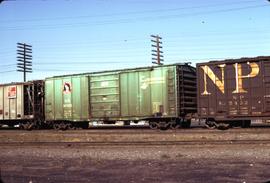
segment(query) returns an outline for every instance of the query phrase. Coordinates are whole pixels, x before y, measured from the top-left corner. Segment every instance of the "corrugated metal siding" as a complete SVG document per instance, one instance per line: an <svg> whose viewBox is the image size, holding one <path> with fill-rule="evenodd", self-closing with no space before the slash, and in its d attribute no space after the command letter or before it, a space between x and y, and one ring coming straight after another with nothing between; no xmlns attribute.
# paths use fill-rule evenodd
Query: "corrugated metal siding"
<svg viewBox="0 0 270 183"><path fill-rule="evenodd" d="M89 115L90 111L90 106L89 102L90 98L89 87L89 77L88 76L82 77L80 79L81 85L80 83L81 95L80 101L81 101L83 102L80 102L81 107L81 118L84 119L90 119L91 116ZM78 104L79 106L79 103Z"/></svg>
<svg viewBox="0 0 270 183"><path fill-rule="evenodd" d="M24 115L24 103L23 99L24 97L24 93L23 89L24 91L23 85L19 85L21 86L17 86L17 96L16 103L17 107L16 112L17 110L16 118L18 119L26 117Z"/></svg>
<svg viewBox="0 0 270 183"><path fill-rule="evenodd" d="M91 76L90 79L90 96L91 116L95 118L104 118L119 117L120 115L120 99L119 78L119 74L114 74L105 75Z"/></svg>
<svg viewBox="0 0 270 183"><path fill-rule="evenodd" d="M81 78L75 77L77 78L72 78L72 91L73 95L68 95L71 97L67 98L71 101L67 101L67 105L71 105L69 109L67 110L71 112L67 114L71 115L67 118L73 117L72 118L76 119L80 119L82 118L82 114L81 111L83 110L81 106L81 96L83 96L82 93L81 82ZM64 101L65 103L65 98ZM67 94L66 96L68 96Z"/></svg>
<svg viewBox="0 0 270 183"><path fill-rule="evenodd" d="M9 100L7 93L8 95L8 87L5 87L3 88L4 92L4 118L5 120L10 119L10 100L9 102L10 98Z"/></svg>
<svg viewBox="0 0 270 183"><path fill-rule="evenodd" d="M54 118L54 110L55 106L54 108L55 103L54 98L54 80L50 79L45 81L45 116L46 120L54 120L55 116Z"/></svg>
<svg viewBox="0 0 270 183"><path fill-rule="evenodd" d="M145 116L149 116L152 112L151 111L152 107L151 106L151 87L145 83L144 82L145 78L150 78L150 74L152 74L148 71L136 71L138 72L133 72L121 73L121 113L123 117Z"/></svg>
<svg viewBox="0 0 270 183"><path fill-rule="evenodd" d="M121 113L122 117L150 117L156 115L157 113L161 113L165 116L176 116L175 89L175 66L169 67L161 67L153 69L145 70L138 70L134 72L124 72L120 74L121 82Z"/></svg>
<svg viewBox="0 0 270 183"><path fill-rule="evenodd" d="M64 113L63 110L64 112L63 99L63 94L62 96L63 90L63 82L61 77L60 79L56 79L54 82L54 100L55 102L54 107L53 111L54 109L54 119L56 120L60 120L66 118L64 117Z"/></svg>
<svg viewBox="0 0 270 183"><path fill-rule="evenodd" d="M263 66L264 78L263 77L264 85L264 90L265 94L264 99L264 110L266 113L270 112L270 62L263 62Z"/></svg>

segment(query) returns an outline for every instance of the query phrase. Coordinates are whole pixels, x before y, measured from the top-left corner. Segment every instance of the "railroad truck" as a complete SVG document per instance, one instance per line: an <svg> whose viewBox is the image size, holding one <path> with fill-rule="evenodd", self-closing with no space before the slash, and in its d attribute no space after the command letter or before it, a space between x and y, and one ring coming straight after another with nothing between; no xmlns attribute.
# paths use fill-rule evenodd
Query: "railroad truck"
<svg viewBox="0 0 270 183"><path fill-rule="evenodd" d="M46 122L52 124L55 129L65 129L80 126L87 129L89 122L96 122L104 124L110 124L121 120L125 125L131 122L147 121L151 128L155 128L166 129L170 127L175 128L179 126L185 127L189 127L192 115L197 112L196 91L196 69L188 64L175 64L169 65L146 67L121 70L88 73L73 75L68 75L45 78L45 118Z"/></svg>
<svg viewBox="0 0 270 183"><path fill-rule="evenodd" d="M251 120L270 120L270 57L264 57L234 59L230 59L222 61L213 61L197 64L197 75L198 81L197 85L198 107L198 115L200 119L206 119L206 126L210 128L214 128L218 126L236 126L249 127L251 123Z"/></svg>

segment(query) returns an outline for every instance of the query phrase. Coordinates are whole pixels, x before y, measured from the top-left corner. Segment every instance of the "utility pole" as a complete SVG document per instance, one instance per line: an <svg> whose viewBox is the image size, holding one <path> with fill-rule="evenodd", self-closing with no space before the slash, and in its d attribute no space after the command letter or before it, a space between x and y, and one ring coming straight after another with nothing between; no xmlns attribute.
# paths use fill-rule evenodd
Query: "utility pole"
<svg viewBox="0 0 270 183"><path fill-rule="evenodd" d="M26 82L26 73L32 73L32 46L24 43L17 43L17 71L19 72L23 72L24 76L24 82Z"/></svg>
<svg viewBox="0 0 270 183"><path fill-rule="evenodd" d="M160 50L164 47L160 46L162 45L162 42L159 40L163 39L158 35L151 35L151 42L156 43L151 45L154 49L152 51L152 60L155 60L151 62L154 64L161 65L163 65L163 63L160 63L164 61L163 57L162 53L163 55L163 51Z"/></svg>

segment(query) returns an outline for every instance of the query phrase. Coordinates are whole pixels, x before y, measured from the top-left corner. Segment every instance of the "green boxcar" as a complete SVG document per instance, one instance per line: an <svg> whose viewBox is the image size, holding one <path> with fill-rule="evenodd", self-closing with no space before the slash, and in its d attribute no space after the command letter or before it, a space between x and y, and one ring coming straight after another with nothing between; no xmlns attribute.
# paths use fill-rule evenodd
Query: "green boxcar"
<svg viewBox="0 0 270 183"><path fill-rule="evenodd" d="M46 79L45 84L45 104L46 120L49 121L57 120L62 121L102 121L107 122L120 121L134 121L143 120L168 119L184 118L188 115L196 112L196 71L192 66L185 64L174 64L165 66L149 67L121 70L90 73L76 75L55 77Z"/></svg>

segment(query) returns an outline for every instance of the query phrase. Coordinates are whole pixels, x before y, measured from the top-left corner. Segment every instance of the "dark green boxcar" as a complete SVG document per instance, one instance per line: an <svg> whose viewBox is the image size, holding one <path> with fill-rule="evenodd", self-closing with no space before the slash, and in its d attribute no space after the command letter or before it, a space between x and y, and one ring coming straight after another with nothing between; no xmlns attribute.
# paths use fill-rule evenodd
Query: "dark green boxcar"
<svg viewBox="0 0 270 183"><path fill-rule="evenodd" d="M77 75L55 77L46 79L45 86L45 93L46 97L45 108L47 121L57 120L61 121L101 121L105 122L124 121L132 121L147 120L151 122L163 122L167 123L179 119L184 119L191 114L196 112L196 75L195 68L186 64L175 64L165 66L149 67L112 71L89 73Z"/></svg>

